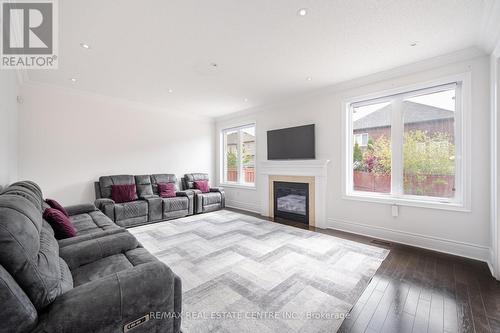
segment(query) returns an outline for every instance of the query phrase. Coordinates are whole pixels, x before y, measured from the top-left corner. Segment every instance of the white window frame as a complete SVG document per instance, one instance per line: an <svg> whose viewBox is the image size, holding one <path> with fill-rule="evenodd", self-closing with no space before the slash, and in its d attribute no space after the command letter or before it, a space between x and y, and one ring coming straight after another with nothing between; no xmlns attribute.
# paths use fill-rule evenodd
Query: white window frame
<svg viewBox="0 0 500 333"><path fill-rule="evenodd" d="M470 186L471 182L470 167L470 113L471 107L470 72L450 76L428 82L383 91L368 95L360 96L343 101L342 116L343 129L342 134L343 140L342 151L343 199L399 205L470 212ZM442 90L443 86L457 84L456 95L455 126L455 143L456 155L455 186L456 190L454 199L402 194L403 164L402 148L403 140L403 118L400 112L392 112L391 144L392 154L391 177L391 193L386 194L373 192L355 191L353 187L353 126L351 109L353 104L360 106L365 102L371 104L378 102L395 101L410 97L414 94L420 95Z"/></svg>
<svg viewBox="0 0 500 333"><path fill-rule="evenodd" d="M357 136L361 138L360 143L358 143L358 146L361 147L366 147L368 144L369 139L368 134L369 133L357 133L359 134L354 134L354 138L355 137ZM366 142L364 145L363 142L363 136L366 136ZM356 138L353 139L354 143L356 143Z"/></svg>
<svg viewBox="0 0 500 333"><path fill-rule="evenodd" d="M220 140L221 144L220 147L221 157L220 164L221 162L220 173L220 185L228 187L238 187L254 189L256 188L257 178L257 167L256 162L257 152L257 132L256 123L248 123L244 125L225 128L220 131ZM247 128L250 128L253 127L255 131L255 149L254 154L255 158L254 165L255 179L254 183L246 183L242 181L243 171L243 166L241 162L241 158L243 151L243 145L241 131ZM227 146L225 140L227 132L232 132L237 130L239 134L238 137L237 160L238 177L236 182L226 181L226 175L225 170L227 159L226 148Z"/></svg>

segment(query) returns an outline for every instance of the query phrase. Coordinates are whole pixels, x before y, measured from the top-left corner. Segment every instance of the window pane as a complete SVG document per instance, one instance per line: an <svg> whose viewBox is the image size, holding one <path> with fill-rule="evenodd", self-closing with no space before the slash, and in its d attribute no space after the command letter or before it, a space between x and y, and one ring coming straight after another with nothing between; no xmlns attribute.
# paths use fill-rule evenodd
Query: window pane
<svg viewBox="0 0 500 333"><path fill-rule="evenodd" d="M255 184L255 143L256 145L255 136L255 127L249 127L241 130L242 140L242 159L241 163L243 171L243 182L246 184Z"/></svg>
<svg viewBox="0 0 500 333"><path fill-rule="evenodd" d="M239 135L238 130L234 130L230 131L225 131L224 134L224 171L224 177L226 182L237 182L239 178L238 175L239 170L238 163L239 139Z"/></svg>
<svg viewBox="0 0 500 333"><path fill-rule="evenodd" d="M410 98L404 100L402 105L403 111L404 126L403 157L404 161L403 170L403 193L412 195L451 198L455 197L455 143L454 132L455 110L455 89L451 89Z"/></svg>
<svg viewBox="0 0 500 333"><path fill-rule="evenodd" d="M390 103L378 103L352 108L353 132L353 189L359 191L385 193L391 193L391 116L392 108Z"/></svg>

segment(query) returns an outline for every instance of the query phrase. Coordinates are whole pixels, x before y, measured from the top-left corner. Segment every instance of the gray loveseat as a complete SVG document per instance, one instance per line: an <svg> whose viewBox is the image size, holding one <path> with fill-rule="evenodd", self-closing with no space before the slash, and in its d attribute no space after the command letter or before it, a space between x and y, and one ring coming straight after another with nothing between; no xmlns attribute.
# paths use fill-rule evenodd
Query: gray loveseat
<svg viewBox="0 0 500 333"><path fill-rule="evenodd" d="M225 193L223 188L219 187L210 187L210 193L203 193L199 190L195 189L194 182L197 181L204 180L208 182L209 178L208 174L202 173L192 173L188 174L185 174L184 178L181 179L184 190L189 191L193 191L194 195L194 213L198 214L203 213L209 212L225 208Z"/></svg>
<svg viewBox="0 0 500 333"><path fill-rule="evenodd" d="M135 333L156 332L180 332L181 292L181 281L166 265L147 252L129 232L117 226L92 205L80 205L66 208L77 231L77 237L59 241L54 238L54 231L41 216L45 206L40 188L32 182L18 182L5 189L0 195L0 323L0 332L24 332L43 333L74 332L115 333L127 331L127 327L136 327L130 331ZM149 316L153 312L161 312L170 315L163 315L160 320Z"/></svg>
<svg viewBox="0 0 500 333"><path fill-rule="evenodd" d="M176 197L170 198L161 198L158 194L157 183L174 183L177 189L177 179L175 175L171 174L155 174L153 175L118 175L104 176L100 177L98 182L95 182L95 188L96 198L95 205L114 222L123 227L131 227L148 223L162 221L182 217L193 214L194 202L194 195L193 191L176 191ZM116 203L111 199L112 185L125 185L128 184L136 184L137 200L124 203Z"/></svg>

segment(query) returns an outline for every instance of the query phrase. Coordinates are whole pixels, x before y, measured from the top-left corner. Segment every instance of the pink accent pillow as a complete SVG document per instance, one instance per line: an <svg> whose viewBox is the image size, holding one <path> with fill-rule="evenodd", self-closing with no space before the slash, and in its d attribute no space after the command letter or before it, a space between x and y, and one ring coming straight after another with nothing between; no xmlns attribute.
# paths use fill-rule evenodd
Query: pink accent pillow
<svg viewBox="0 0 500 333"><path fill-rule="evenodd" d="M203 193L208 193L210 190L207 180L203 180L199 181L194 181L194 188L199 190Z"/></svg>
<svg viewBox="0 0 500 333"><path fill-rule="evenodd" d="M136 192L136 185L134 184L126 184L122 185L112 185L111 188L111 199L117 203L122 203L134 201L138 199Z"/></svg>
<svg viewBox="0 0 500 333"><path fill-rule="evenodd" d="M165 198L176 197L176 191L175 184L173 183L159 183L157 184L158 188L158 193L160 197Z"/></svg>
<svg viewBox="0 0 500 333"><path fill-rule="evenodd" d="M46 199L45 202L52 208L56 209L60 211L67 217L69 217L69 215L67 212L56 200L52 199Z"/></svg>
<svg viewBox="0 0 500 333"><path fill-rule="evenodd" d="M76 236L76 231L68 217L63 214L62 212L57 209L53 208L46 208L43 214L43 217L51 226L54 231L54 235L56 239L60 240L61 239L70 238Z"/></svg>

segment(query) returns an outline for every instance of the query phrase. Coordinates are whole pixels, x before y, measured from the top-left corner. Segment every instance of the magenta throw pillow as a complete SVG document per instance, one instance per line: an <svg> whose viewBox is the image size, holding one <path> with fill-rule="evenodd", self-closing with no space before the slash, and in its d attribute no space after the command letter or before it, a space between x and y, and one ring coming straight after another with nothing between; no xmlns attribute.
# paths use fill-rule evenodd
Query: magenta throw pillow
<svg viewBox="0 0 500 333"><path fill-rule="evenodd" d="M111 199L117 203L123 203L137 200L136 188L136 184L126 184L124 185L112 185L111 188Z"/></svg>
<svg viewBox="0 0 500 333"><path fill-rule="evenodd" d="M43 214L43 217L51 226L54 232L55 238L59 240L61 239L70 238L76 236L76 231L74 227L68 217L63 214L62 212L57 209L53 208L46 208Z"/></svg>
<svg viewBox="0 0 500 333"><path fill-rule="evenodd" d="M208 193L210 190L207 180L203 180L199 181L194 181L194 188L199 190L203 193Z"/></svg>
<svg viewBox="0 0 500 333"><path fill-rule="evenodd" d="M67 217L69 217L69 215L67 212L56 200L52 199L46 199L45 202L52 208L56 209L60 211Z"/></svg>
<svg viewBox="0 0 500 333"><path fill-rule="evenodd" d="M176 191L175 184L173 183L159 183L157 184L158 188L158 193L160 197L165 198L176 197Z"/></svg>

